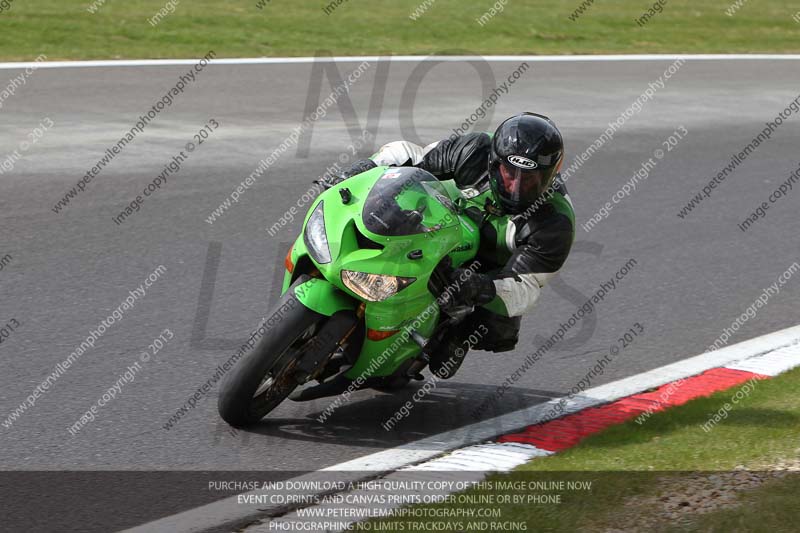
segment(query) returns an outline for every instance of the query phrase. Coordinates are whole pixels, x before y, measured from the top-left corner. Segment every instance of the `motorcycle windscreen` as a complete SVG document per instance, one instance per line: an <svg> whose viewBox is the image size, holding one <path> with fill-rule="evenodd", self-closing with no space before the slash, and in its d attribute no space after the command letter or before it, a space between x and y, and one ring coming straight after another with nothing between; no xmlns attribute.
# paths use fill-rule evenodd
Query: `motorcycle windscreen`
<svg viewBox="0 0 800 533"><path fill-rule="evenodd" d="M443 185L432 174L413 168L390 168L378 180L369 193L362 212L362 217L365 227L373 233L384 236L399 236L419 234L435 231L458 223L457 212Z"/></svg>

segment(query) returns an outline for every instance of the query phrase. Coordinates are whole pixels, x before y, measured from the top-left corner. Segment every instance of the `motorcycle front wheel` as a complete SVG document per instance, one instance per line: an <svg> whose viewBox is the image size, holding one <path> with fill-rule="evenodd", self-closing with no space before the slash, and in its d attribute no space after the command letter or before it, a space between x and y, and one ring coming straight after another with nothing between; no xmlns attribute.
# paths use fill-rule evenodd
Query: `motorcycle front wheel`
<svg viewBox="0 0 800 533"><path fill-rule="evenodd" d="M218 400L218 410L222 420L235 427L243 427L254 424L276 408L298 385L294 375L295 367L300 357L312 344L327 317L312 311L296 300L294 306L287 310L250 351L239 360L222 383ZM274 315L280 306L280 302L273 312ZM294 298L293 294L284 297Z"/></svg>

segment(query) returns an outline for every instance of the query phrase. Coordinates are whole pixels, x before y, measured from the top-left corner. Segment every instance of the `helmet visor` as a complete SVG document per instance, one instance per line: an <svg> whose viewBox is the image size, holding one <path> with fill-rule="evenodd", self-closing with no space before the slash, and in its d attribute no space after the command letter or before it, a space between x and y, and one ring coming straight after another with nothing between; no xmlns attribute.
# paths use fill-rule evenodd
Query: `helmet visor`
<svg viewBox="0 0 800 533"><path fill-rule="evenodd" d="M554 167L530 169L523 169L502 160L498 165L499 177L498 184L501 192L507 201L516 204L531 204L544 193L549 185L554 174Z"/></svg>

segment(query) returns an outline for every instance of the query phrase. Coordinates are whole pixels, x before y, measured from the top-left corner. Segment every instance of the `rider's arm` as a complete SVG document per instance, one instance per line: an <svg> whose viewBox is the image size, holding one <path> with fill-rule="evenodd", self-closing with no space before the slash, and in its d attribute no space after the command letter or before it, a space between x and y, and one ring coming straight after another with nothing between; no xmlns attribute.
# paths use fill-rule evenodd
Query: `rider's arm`
<svg viewBox="0 0 800 533"><path fill-rule="evenodd" d="M574 237L574 217L571 206L562 196L558 201L558 209L550 204L545 213L537 212L527 224L531 232L515 250L503 269L493 276L496 297L484 306L491 311L504 316L520 316L530 311L537 303L541 290L550 279L557 274L568 256Z"/></svg>
<svg viewBox="0 0 800 533"><path fill-rule="evenodd" d="M384 145L374 154L369 158L378 166L416 166L422 161L425 151L428 147L424 148L414 143L407 141L394 141Z"/></svg>
<svg viewBox="0 0 800 533"><path fill-rule="evenodd" d="M435 145L424 148L408 141L395 141L383 145L378 151L367 159L358 160L349 167L331 179L327 179L325 184L329 186L378 166L415 166L421 163L426 150Z"/></svg>
<svg viewBox="0 0 800 533"><path fill-rule="evenodd" d="M362 160L355 163L352 169L343 173L343 177L349 177L370 168L370 161L376 166L416 166L429 172L441 180L454 179L459 186L473 184L486 172L488 155L491 142L490 136L485 133L471 133L466 135L451 137L424 147L407 141L396 141L385 144L367 160Z"/></svg>
<svg viewBox="0 0 800 533"><path fill-rule="evenodd" d="M451 137L427 147L420 163L416 165L442 180L453 179L459 187L473 185L487 170L488 158L491 142L490 136L485 133L471 133L464 135Z"/></svg>

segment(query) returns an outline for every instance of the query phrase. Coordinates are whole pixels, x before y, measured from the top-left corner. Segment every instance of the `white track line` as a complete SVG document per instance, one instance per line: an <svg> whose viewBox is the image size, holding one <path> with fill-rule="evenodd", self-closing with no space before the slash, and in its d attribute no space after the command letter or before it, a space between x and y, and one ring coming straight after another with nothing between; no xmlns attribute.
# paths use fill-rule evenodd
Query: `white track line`
<svg viewBox="0 0 800 533"><path fill-rule="evenodd" d="M732 368L750 364L749 358L760 359L761 363L747 370L762 373L774 372L787 365L796 366L800 363L800 326L795 326L684 360L643 373L590 389L575 397L564 406L563 415L606 403L666 384L673 381L699 374L708 369L727 366ZM398 471L415 464L434 459L453 450L477 444L545 420L547 412L561 401L557 399L393 448L378 452L295 478L289 481L314 482L334 480L348 482L356 482L374 478L383 473ZM258 517L285 509L284 505L265 503L240 504L235 496L126 530L130 532L169 531L174 532L196 532L233 523L241 524ZM256 490L245 494L269 499L272 494L286 494L285 490ZM324 495L325 490L300 490L297 494L307 497ZM529 455L542 455L543 451L530 446ZM484 448L473 446L470 452L477 451L484 457ZM419 465L416 470L425 470L425 465ZM514 460L504 462L507 468ZM517 464L524 462L518 455ZM444 456L441 460L447 462L449 458ZM485 465L491 470L493 465Z"/></svg>
<svg viewBox="0 0 800 533"><path fill-rule="evenodd" d="M507 472L535 458L554 454L529 445L514 443L492 443L471 446L422 464L401 469L373 482L368 487L346 492L351 503L321 503L312 507L319 516L301 516L302 513L293 512L279 518L255 524L245 529L246 533L274 533L286 531L319 531L320 516L337 516L336 510L346 508L352 517L359 513L361 518L326 519L332 523L326 527L331 533L343 531L355 522L378 516L403 506L413 498L423 501L430 499L441 499L483 480L489 472Z"/></svg>
<svg viewBox="0 0 800 533"><path fill-rule="evenodd" d="M773 351L725 366L726 368L751 372L769 376L775 376L797 366L800 355L800 343Z"/></svg>
<svg viewBox="0 0 800 533"><path fill-rule="evenodd" d="M329 62L343 63L368 61L417 62L425 60L429 61L450 62L482 61L493 62L609 62L628 61L673 61L679 58L690 60L712 61L743 60L800 60L800 54L643 54L637 55L622 54L618 55L547 55L495 56L410 56L406 55L396 56L277 57L243 58L222 58L209 60L209 66L220 65L304 64L308 63ZM27 62L8 62L0 63L0 69L53 68L121 67L179 66L196 64L199 60L199 59L155 59Z"/></svg>

